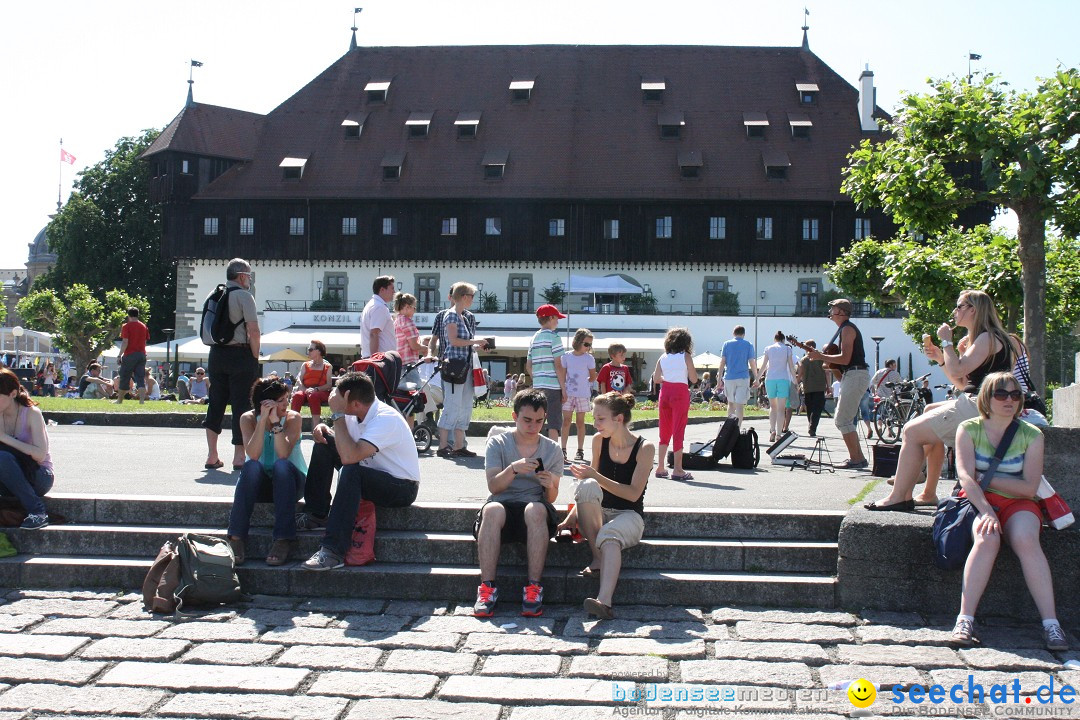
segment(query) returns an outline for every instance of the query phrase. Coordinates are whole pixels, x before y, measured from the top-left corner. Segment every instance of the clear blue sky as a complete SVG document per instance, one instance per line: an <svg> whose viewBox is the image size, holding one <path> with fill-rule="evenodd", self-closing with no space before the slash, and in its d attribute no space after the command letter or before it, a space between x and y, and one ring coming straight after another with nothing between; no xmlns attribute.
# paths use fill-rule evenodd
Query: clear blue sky
<svg viewBox="0 0 1080 720"><path fill-rule="evenodd" d="M0 177L0 192L6 211L0 237L0 267L17 267L26 261L26 247L55 210L60 177L59 142L78 159L74 168L64 164L61 193L65 200L77 172L102 160L118 138L165 125L183 108L190 58L205 62L196 72L195 96L198 101L267 113L347 51L353 6L361 6L359 42L368 45L548 44L684 44L793 46L801 43L802 0L669 0L662 2L595 0L524 2L517 0L358 0L354 3L325 0L187 0L175 3L122 0L43 0L8 5L0 50L5 110L0 116L0 134L5 140L6 171ZM809 1L810 49L853 85L866 62L875 73L879 106L893 110L902 91L920 91L927 77L966 73L969 51L983 55L974 68L999 73L1015 87L1030 88L1059 65L1080 66L1076 29L1080 24L1080 3L1075 0L916 0L887 4L841 0Z"/></svg>

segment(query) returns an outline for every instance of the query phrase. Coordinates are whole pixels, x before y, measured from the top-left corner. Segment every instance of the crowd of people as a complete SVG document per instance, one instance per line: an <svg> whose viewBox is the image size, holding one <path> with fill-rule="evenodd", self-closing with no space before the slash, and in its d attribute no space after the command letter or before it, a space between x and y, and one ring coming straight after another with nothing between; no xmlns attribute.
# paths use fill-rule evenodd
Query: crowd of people
<svg viewBox="0 0 1080 720"><path fill-rule="evenodd" d="M650 477L691 480L682 463L691 389L699 380L693 361L693 339L686 328L670 328L651 378L658 391L659 441L656 446L629 430L636 396L624 345L608 346L609 362L597 371L591 330L577 329L567 352L557 329L564 314L550 303L535 311L539 327L530 343L525 375L507 377L504 390L512 404L513 427L490 435L483 458L489 494L474 523L481 577L473 610L477 617L491 616L498 600L497 567L502 543L525 543L528 579L522 590L522 615L537 616L543 613L543 574L549 540L577 535L592 555L580 573L598 579L598 593L583 602L587 613L611 620L623 553L640 542L645 529L644 496ZM258 376L260 333L251 288L253 273L245 260L228 263L226 311L235 330L227 343L211 346L208 369L199 368L182 384L189 401L206 403L207 471L224 467L217 448L226 406L232 408L232 468L239 472L227 533L238 563L244 563L251 515L257 501L274 505L273 542L265 562L283 565L295 549L298 531L323 532L319 550L301 565L315 572L343 567L360 500L391 507L409 506L417 499L421 478L411 419L379 394L367 373L343 370L336 376L323 343L313 338L297 377ZM970 289L959 295L952 320L938 328L939 346L926 337L923 349L961 391L905 425L899 461L888 497L865 506L870 511L912 510L918 501L911 496L925 464L928 482L921 499L936 500L936 482L946 446L955 447L959 483L979 513L954 635L957 644L971 644L975 637L974 614L1004 536L1019 556L1029 588L1042 615L1048 648L1064 648L1065 638L1056 619L1049 565L1037 541L1042 517L1033 499L1042 473L1043 436L1035 426L1022 422L988 488L977 482L1007 427L1021 414L1026 386L1013 372L1026 357L1020 342L1004 330L989 295ZM762 385L769 400L770 441L788 431L793 412L805 403L809 434L815 437L828 394L835 395L834 421L849 453L841 468L859 470L868 466L857 425L865 399L901 379L891 359L871 378L861 331L851 320L852 304L843 299L830 302L829 315L837 330L822 350L810 339L798 361L783 331L763 350L761 366L742 325L722 347L714 386L706 375L705 390L726 395L728 416L740 420L753 392ZM472 416L475 352L492 341L479 337L471 308L477 288L466 281L455 283L428 336L415 326L416 297L396 291L393 277L379 276L361 318L364 355L395 350L405 361L407 383L440 372L444 405L438 421L440 458L472 458L464 436ZM54 482L44 417L13 371L0 368L0 484L27 512L22 528L37 529L49 524L43 498ZM79 384L79 395L107 397L125 387L142 402L160 393L160 385L145 366L145 327L132 307L122 335L120 374L116 381L101 378L101 365L92 362ZM554 506L566 468L577 482L572 508L562 518ZM301 408L309 406L313 420L310 464L301 450ZM585 414L591 413L596 435L586 459ZM577 430L574 460L567 451L572 422ZM967 332L954 346L953 325ZM838 389L829 389L828 374L837 377ZM338 474L337 493L330 495L335 470ZM56 385L51 363L44 373ZM665 461L672 447L671 475Z"/></svg>

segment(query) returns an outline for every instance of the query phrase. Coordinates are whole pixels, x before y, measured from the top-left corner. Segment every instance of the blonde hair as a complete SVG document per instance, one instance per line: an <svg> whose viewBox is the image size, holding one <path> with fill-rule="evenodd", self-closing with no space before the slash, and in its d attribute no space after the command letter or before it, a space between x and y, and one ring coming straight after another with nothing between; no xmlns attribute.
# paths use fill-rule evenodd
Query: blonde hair
<svg viewBox="0 0 1080 720"><path fill-rule="evenodd" d="M469 294L475 295L477 292L477 287L467 282L459 282L454 284L451 290L451 298L456 301Z"/></svg>
<svg viewBox="0 0 1080 720"><path fill-rule="evenodd" d="M594 406L602 406L608 409L612 413L612 417L622 415L624 424L628 424L631 419L631 411L635 404L635 396L631 392L621 393L612 391L597 396L593 401Z"/></svg>
<svg viewBox="0 0 1080 720"><path fill-rule="evenodd" d="M1011 339L1001 322L995 306L991 298L987 293L977 290L965 290L959 294L959 301L969 303L973 308L975 317L974 332L971 342L984 332L990 333L992 339L996 339L1008 352L1008 366L1015 365L1016 356ZM986 360L982 365L989 366L996 354L991 341Z"/></svg>
<svg viewBox="0 0 1080 720"><path fill-rule="evenodd" d="M394 311L400 313L405 306L415 306L416 301L416 297L408 293L397 292L394 297Z"/></svg>
<svg viewBox="0 0 1080 720"><path fill-rule="evenodd" d="M1017 390L1022 391L1019 381L1011 372L1001 372L991 373L984 378L977 397L977 407L981 416L986 419L990 416L992 395L997 390L1011 390L1010 383ZM1024 407L1023 396L1014 411L1014 418L1018 418L1023 411Z"/></svg>

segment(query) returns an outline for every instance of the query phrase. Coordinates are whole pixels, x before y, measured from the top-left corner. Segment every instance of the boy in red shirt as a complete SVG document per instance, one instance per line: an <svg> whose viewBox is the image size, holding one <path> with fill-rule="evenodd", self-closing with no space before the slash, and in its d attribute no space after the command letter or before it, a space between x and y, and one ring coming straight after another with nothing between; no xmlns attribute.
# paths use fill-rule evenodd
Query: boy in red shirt
<svg viewBox="0 0 1080 720"><path fill-rule="evenodd" d="M600 395L610 391L621 392L632 392L632 375L629 367L624 364L627 351L624 345L616 342L608 346L610 362L604 365L597 376Z"/></svg>
<svg viewBox="0 0 1080 720"><path fill-rule="evenodd" d="M119 355L120 362L119 379L116 390L117 397L114 403L119 404L123 402L124 395L133 379L138 390L140 405L145 403L147 392L145 384L146 347L149 334L148 328L140 319L140 310L136 307L130 307L127 312L127 318L121 330L122 343Z"/></svg>

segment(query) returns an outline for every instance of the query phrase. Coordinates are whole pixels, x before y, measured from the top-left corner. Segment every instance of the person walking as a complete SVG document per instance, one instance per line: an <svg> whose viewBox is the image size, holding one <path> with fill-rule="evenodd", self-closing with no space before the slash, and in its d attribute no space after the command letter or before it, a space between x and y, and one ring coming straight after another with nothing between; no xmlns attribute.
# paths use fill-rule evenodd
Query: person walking
<svg viewBox="0 0 1080 720"><path fill-rule="evenodd" d="M367 358L376 353L398 350L395 328L390 309L390 304L394 297L395 289L395 280L393 276L379 276L373 282L373 294L363 309L361 317L361 357Z"/></svg>
<svg viewBox="0 0 1080 720"><path fill-rule="evenodd" d="M840 396L834 411L834 421L844 440L849 458L836 466L841 469L866 469L868 464L862 449L862 443L857 430L857 422L860 402L869 385L869 373L861 331L850 320L853 308L850 300L841 298L829 302L829 317L838 328L833 340L838 342L839 352L827 355L815 350L807 353L812 359L830 363L842 373Z"/></svg>
<svg viewBox="0 0 1080 720"><path fill-rule="evenodd" d="M209 470L221 468L224 464L218 456L218 442L226 406L232 408L231 439L234 450L232 464L234 470L241 471L245 456L240 419L250 408L250 390L259 374L259 358L261 346L261 337L255 301L250 289L255 278L250 263L241 258L234 258L228 264L226 270L227 303L226 308L230 322L235 325L233 336L228 343L211 345L209 353L208 372L210 381L208 407L203 423L206 433L208 453L204 467Z"/></svg>
<svg viewBox="0 0 1080 720"><path fill-rule="evenodd" d="M144 405L147 395L145 380L146 358L146 347L149 334L148 328L140 319L140 310L136 307L129 307L127 313L127 318L121 329L122 344L119 353L120 365L115 404L121 404L132 381L138 390L139 403Z"/></svg>
<svg viewBox="0 0 1080 720"><path fill-rule="evenodd" d="M689 384L697 383L698 377L692 361L693 340L687 328L677 327L669 329L664 340L665 353L658 360L652 377L654 384L659 386L659 428L660 436L658 465L654 477L667 479L666 460L668 445L674 443L674 461L671 476L673 480L693 480L692 474L684 470L682 465L684 437L690 403Z"/></svg>
<svg viewBox="0 0 1080 720"><path fill-rule="evenodd" d="M801 384L807 413L808 425L808 435L816 438L818 425L825 406L825 400L827 385L826 375L823 362L806 355L798 363L796 367L796 381ZM816 340L809 339L805 343L810 349L817 349Z"/></svg>
<svg viewBox="0 0 1080 720"><path fill-rule="evenodd" d="M727 398L728 408L727 417L736 417L742 423L745 405L749 401L752 388L756 387L759 375L754 347L749 341L745 340L745 327L737 324L733 331L733 337L724 343L721 349L721 359L717 371L718 382L717 391L722 390Z"/></svg>
<svg viewBox="0 0 1080 720"><path fill-rule="evenodd" d="M770 443L775 442L784 429L787 408L790 402L790 385L795 379L795 369L792 348L785 341L785 334L780 330L774 336L775 342L763 350L764 358L761 373L765 380L766 391L770 404L769 420L770 424Z"/></svg>

